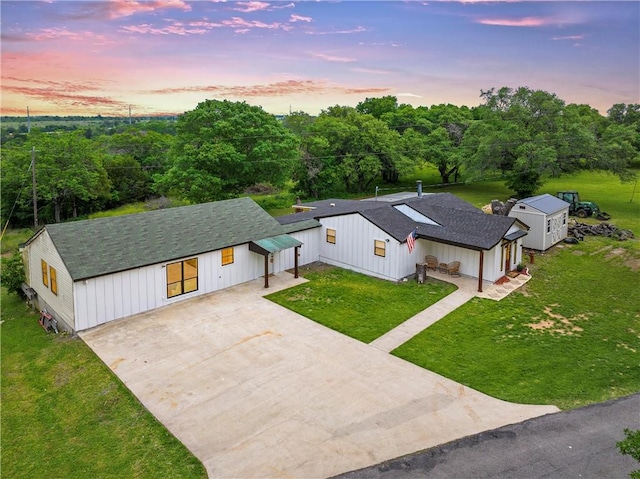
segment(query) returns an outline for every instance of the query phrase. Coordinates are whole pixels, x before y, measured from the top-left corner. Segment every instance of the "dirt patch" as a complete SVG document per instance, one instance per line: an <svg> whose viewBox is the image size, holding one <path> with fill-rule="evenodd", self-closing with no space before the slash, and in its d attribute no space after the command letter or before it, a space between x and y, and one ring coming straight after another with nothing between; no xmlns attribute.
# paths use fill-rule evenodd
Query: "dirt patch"
<svg viewBox="0 0 640 479"><path fill-rule="evenodd" d="M314 263L309 264L299 267L299 274L303 275L310 272L324 272L332 270L336 268L336 266L330 265L319 261ZM288 270L293 273L293 269Z"/></svg>
<svg viewBox="0 0 640 479"><path fill-rule="evenodd" d="M616 248L612 250L606 255L607 260L608 259L613 257L617 257L625 254L626 252L627 251L623 248Z"/></svg>
<svg viewBox="0 0 640 479"><path fill-rule="evenodd" d="M624 265L630 268L633 272L637 272L640 271L640 258L630 258L624 262Z"/></svg>
<svg viewBox="0 0 640 479"><path fill-rule="evenodd" d="M558 306L557 304L544 307L544 313L547 317L533 317L538 322L525 324L533 330L538 331L548 332L553 334L557 334L571 336L583 331L581 327L576 325L575 322L588 319L588 316L584 314L580 314L571 318L567 318L558 313L554 313L552 308Z"/></svg>
<svg viewBox="0 0 640 479"><path fill-rule="evenodd" d="M613 246L611 245L607 245L589 254L592 256L594 256L605 252L611 250Z"/></svg>

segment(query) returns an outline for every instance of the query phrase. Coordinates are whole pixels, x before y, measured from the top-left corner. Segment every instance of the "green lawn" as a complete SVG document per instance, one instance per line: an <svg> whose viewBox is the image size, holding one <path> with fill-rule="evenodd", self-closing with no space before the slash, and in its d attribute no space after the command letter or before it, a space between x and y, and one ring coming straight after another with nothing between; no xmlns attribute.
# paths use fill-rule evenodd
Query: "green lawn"
<svg viewBox="0 0 640 479"><path fill-rule="evenodd" d="M326 266L325 270L315 271L302 267L301 273L309 282L286 290L271 294L267 298L321 324L366 343L369 343L417 313L433 304L455 290L454 285L429 278L423 285L413 281L396 283L371 277L343 269Z"/></svg>
<svg viewBox="0 0 640 479"><path fill-rule="evenodd" d="M637 241L621 243L601 238L589 238L580 245L558 248L551 254L536 257L535 264L530 265L533 278L524 287L498 302L475 298L394 351L395 355L495 397L514 402L556 405L564 409L607 400L640 391L640 298L638 294L640 258Z"/></svg>
<svg viewBox="0 0 640 479"><path fill-rule="evenodd" d="M81 340L62 335L46 334L38 323L37 316L26 309L24 303L2 290L1 356L2 430L0 443L2 451L1 464L2 477L17 478L85 479L90 478L171 478L182 479L207 477L203 465L152 416Z"/></svg>

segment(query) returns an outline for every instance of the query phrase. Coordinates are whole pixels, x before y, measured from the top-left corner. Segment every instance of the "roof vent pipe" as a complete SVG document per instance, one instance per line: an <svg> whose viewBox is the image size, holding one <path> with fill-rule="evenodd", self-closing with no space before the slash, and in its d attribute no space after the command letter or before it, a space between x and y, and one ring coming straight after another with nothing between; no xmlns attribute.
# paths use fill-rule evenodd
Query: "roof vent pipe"
<svg viewBox="0 0 640 479"><path fill-rule="evenodd" d="M417 180L417 194L420 199L422 196L422 182L421 180Z"/></svg>

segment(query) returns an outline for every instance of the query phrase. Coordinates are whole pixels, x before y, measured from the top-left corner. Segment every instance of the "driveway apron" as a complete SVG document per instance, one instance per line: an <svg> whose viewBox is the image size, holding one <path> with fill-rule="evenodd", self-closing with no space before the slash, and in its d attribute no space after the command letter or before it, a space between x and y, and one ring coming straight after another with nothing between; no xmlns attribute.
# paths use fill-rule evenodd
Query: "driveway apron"
<svg viewBox="0 0 640 479"><path fill-rule="evenodd" d="M267 300L261 296L305 281L282 272L269 280L271 287L265 290L261 279L85 331L79 335L140 400L184 444L204 463L210 478L265 478L270 477L324 478L375 464L466 436L557 411L553 406L518 405L497 400L322 326Z"/></svg>

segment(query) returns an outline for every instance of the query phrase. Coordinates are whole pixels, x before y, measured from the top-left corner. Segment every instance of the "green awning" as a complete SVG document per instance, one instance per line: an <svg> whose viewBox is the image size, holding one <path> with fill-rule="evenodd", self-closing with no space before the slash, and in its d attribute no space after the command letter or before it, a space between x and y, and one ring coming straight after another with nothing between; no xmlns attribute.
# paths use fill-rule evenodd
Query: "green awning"
<svg viewBox="0 0 640 479"><path fill-rule="evenodd" d="M249 250L260 254L265 255L283 250L301 246L303 243L289 235L284 234L250 242L249 245Z"/></svg>

